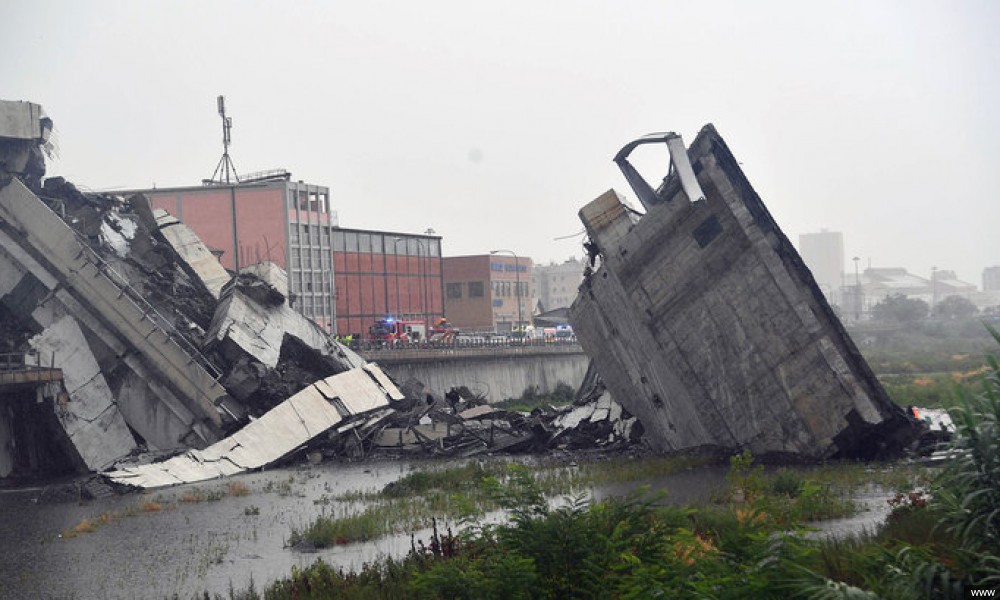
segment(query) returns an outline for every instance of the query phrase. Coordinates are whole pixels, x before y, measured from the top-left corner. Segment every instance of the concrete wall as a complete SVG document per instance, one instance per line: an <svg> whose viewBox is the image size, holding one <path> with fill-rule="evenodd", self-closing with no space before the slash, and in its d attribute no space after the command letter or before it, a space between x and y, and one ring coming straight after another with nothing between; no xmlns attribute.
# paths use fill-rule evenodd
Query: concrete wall
<svg viewBox="0 0 1000 600"><path fill-rule="evenodd" d="M378 363L401 384L411 377L423 382L431 393L440 397L452 387L465 386L474 392L484 394L491 403L522 396L526 388L537 386L540 394L551 393L560 382L568 385L575 391L583 381L590 359L579 349L562 353L526 353L500 354L497 350L481 349L482 353L471 350L439 351L414 351L421 357L389 359L389 352L383 356L369 355L369 359Z"/></svg>
<svg viewBox="0 0 1000 600"><path fill-rule="evenodd" d="M69 402L59 404L56 414L65 432L84 463L93 471L98 471L135 449L136 444L116 404L111 390L102 374L78 324L72 317L66 316L52 324L42 333L30 340L31 347L42 357L51 357L55 367L63 371L63 383L69 396Z"/></svg>

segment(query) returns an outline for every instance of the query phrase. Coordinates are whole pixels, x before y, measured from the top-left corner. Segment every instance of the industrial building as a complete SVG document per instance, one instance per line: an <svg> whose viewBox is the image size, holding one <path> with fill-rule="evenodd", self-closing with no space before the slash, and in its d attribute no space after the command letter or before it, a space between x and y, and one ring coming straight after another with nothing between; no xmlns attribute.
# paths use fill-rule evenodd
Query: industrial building
<svg viewBox="0 0 1000 600"><path fill-rule="evenodd" d="M416 235L393 232L334 228L333 243L337 330L340 335L364 336L376 320L390 318L424 323L426 332L444 312L441 246L441 237L431 235Z"/></svg>
<svg viewBox="0 0 1000 600"><path fill-rule="evenodd" d="M201 186L131 190L148 196L154 209L162 209L186 224L217 254L225 268L236 271L251 264L269 261L286 270L295 309L331 333L363 335L375 319L393 316L431 321L443 313L439 236L339 228L336 212L332 210L328 187L292 181L289 172L278 170L247 176L235 183L207 182Z"/></svg>
<svg viewBox="0 0 1000 600"><path fill-rule="evenodd" d="M532 314L530 286L531 278L531 258L521 257L508 250L498 250L486 255L447 257L443 259L443 268L445 292L444 309L449 321L455 326L464 330L507 332L530 323Z"/></svg>
<svg viewBox="0 0 1000 600"><path fill-rule="evenodd" d="M328 187L292 181L287 171L274 171L234 183L128 191L147 195L154 209L164 210L186 224L216 253L225 268L235 272L248 265L268 261L278 265L288 273L289 290L295 297L294 307L328 331L333 331L335 322L334 283L331 238L338 219L330 207Z"/></svg>

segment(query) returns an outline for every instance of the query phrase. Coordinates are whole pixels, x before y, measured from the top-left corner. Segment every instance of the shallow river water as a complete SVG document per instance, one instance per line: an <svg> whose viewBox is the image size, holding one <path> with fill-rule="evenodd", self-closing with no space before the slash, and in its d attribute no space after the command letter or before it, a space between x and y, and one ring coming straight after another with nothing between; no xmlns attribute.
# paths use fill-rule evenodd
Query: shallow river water
<svg viewBox="0 0 1000 600"><path fill-rule="evenodd" d="M0 535L4 556L0 564L0 598L162 598L176 593L183 599L202 591L224 593L231 585L240 590L252 580L261 585L288 574L293 565L306 566L320 556L332 563L350 568L383 553L398 555L410 548L408 535L373 543L338 547L309 554L284 547L292 527L305 525L330 507L316 501L352 490L378 489L409 471L409 464L383 462L370 464L334 465L281 469L234 477L227 480L175 487L146 494L104 498L78 503L49 503L36 501L43 493L39 488L0 491ZM82 521L113 513L130 514L72 538L62 536ZM223 495L235 481L246 486L250 492L244 496ZM149 512L142 510L143 500L158 501L165 509ZM190 502L181 498L214 494L221 499Z"/></svg>
<svg viewBox="0 0 1000 600"><path fill-rule="evenodd" d="M334 463L279 469L200 484L180 486L146 494L104 498L82 502L47 502L44 488L0 489L0 542L4 558L0 562L0 599L38 598L165 598L176 594L183 600L201 592L226 593L230 586L243 589L253 580L260 587L288 574L293 566L305 567L320 557L334 565L352 569L380 555L402 556L411 546L409 533L368 543L348 545L307 553L284 547L292 528L304 526L332 506L325 500L352 490L378 490L416 468L443 466L439 460L431 465L425 462ZM700 468L649 481L598 489L592 493L598 498L626 494L640 484L666 490L668 502L683 503L703 501L724 484L726 468ZM72 538L62 535L83 521L114 513L126 515ZM250 493L244 496L222 495L233 484L245 486ZM214 495L222 498L195 502L181 500L185 497ZM866 523L879 517L865 512ZM843 527L857 529L857 524L845 523Z"/></svg>

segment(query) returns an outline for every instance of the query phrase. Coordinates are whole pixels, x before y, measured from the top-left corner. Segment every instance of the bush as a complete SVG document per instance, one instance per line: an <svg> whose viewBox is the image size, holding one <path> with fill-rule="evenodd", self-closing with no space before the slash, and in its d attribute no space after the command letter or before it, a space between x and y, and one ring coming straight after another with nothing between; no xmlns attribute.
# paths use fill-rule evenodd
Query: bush
<svg viewBox="0 0 1000 600"><path fill-rule="evenodd" d="M770 479L770 489L772 493L787 496L791 498L795 498L799 496L805 481L799 473L786 469L779 469L775 475Z"/></svg>

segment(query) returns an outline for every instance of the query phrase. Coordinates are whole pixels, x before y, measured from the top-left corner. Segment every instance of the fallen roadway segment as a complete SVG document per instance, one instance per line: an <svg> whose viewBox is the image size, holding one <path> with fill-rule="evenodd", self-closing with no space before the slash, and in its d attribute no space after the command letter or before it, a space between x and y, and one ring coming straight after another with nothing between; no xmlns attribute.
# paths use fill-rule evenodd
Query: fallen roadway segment
<svg viewBox="0 0 1000 600"><path fill-rule="evenodd" d="M117 469L103 474L112 482L138 488L147 489L224 477L250 470L262 468L277 462L308 442L338 427L345 433L350 432L352 422L370 415L376 411L389 408L391 402L403 401L403 395L375 363L366 365L320 380L300 391L232 435L203 450L192 449L161 462Z"/></svg>

